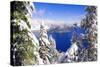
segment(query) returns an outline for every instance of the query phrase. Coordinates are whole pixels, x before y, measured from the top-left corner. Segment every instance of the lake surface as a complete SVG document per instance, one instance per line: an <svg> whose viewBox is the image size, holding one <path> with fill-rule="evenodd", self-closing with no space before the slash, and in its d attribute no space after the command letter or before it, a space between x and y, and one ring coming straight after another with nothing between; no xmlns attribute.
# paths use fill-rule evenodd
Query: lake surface
<svg viewBox="0 0 100 67"><path fill-rule="evenodd" d="M71 39L74 31L75 32L77 33L77 37L80 37L80 34L85 34L85 30L79 27L74 27L76 28L72 28L70 31L64 32L48 32L48 35L52 35L56 42L56 46L57 50L65 52L71 45ZM87 47L88 43L87 40L84 40L82 44L85 46L83 47Z"/></svg>

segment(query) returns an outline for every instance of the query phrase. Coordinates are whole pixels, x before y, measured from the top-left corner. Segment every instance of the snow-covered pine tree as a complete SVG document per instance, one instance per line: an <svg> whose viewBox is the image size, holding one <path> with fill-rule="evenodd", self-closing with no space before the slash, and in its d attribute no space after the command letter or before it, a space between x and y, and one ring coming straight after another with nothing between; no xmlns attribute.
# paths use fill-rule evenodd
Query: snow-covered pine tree
<svg viewBox="0 0 100 67"><path fill-rule="evenodd" d="M88 48L86 49L87 53L86 51L87 55L86 54L87 58L84 59L87 59L89 61L96 61L97 59L97 10L96 12L97 8L96 6L89 6L87 7L86 8L86 12L87 12L86 16L82 21L81 25L85 30L85 34L86 32L85 36L87 37L85 37L89 43L88 46ZM85 52L85 51L84 50L84 52Z"/></svg>
<svg viewBox="0 0 100 67"><path fill-rule="evenodd" d="M39 50L40 58L43 59L43 63L46 64L50 64L51 56L50 52L49 54L50 50L50 43L48 39L47 30L44 25L44 21L42 21L42 24L40 26L40 30L39 43L40 49Z"/></svg>
<svg viewBox="0 0 100 67"><path fill-rule="evenodd" d="M56 44L55 40L52 36L52 35L49 36L50 48L50 53L52 57L50 62L53 64L54 63L59 63L57 62L59 57L59 53L56 48Z"/></svg>
<svg viewBox="0 0 100 67"><path fill-rule="evenodd" d="M31 19L30 15L31 16L30 12L33 11L31 12L35 11L32 9L34 9L32 4L30 2L16 1L12 1L11 4L11 65L17 66L22 65L26 65L37 64L39 63L38 59L39 61L38 56L39 58L38 54L39 56L38 52L38 48L39 44L38 41L35 36L31 31L31 25L29 21L29 19Z"/></svg>

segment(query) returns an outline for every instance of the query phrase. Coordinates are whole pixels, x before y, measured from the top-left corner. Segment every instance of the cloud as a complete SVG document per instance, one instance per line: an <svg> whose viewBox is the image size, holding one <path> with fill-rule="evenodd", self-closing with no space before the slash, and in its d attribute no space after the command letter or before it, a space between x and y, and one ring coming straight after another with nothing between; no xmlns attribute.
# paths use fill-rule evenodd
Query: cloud
<svg viewBox="0 0 100 67"><path fill-rule="evenodd" d="M54 14L51 12L47 13L52 16Z"/></svg>
<svg viewBox="0 0 100 67"><path fill-rule="evenodd" d="M44 9L38 9L40 10L36 10L35 14L40 15L38 16L43 16L45 14L46 10Z"/></svg>

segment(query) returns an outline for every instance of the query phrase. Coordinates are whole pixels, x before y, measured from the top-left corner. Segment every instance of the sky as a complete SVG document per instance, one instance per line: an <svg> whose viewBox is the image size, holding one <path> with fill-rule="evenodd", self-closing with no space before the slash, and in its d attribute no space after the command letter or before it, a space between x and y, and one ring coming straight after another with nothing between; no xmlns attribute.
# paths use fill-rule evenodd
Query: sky
<svg viewBox="0 0 100 67"><path fill-rule="evenodd" d="M61 4L49 3L45 3L35 2L33 3L35 7L35 11L32 17L33 19L37 20L41 19L51 21L53 21L58 24L59 23L64 23L62 22L67 23L73 23L71 24L76 23L80 23L81 19L85 16L86 12L84 11L86 6L87 5L77 5L65 4Z"/></svg>

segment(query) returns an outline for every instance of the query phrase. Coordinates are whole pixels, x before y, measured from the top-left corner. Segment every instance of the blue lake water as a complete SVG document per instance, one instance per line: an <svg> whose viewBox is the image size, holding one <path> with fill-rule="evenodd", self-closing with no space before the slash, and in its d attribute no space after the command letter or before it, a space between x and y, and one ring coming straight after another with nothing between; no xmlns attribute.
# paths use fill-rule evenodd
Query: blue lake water
<svg viewBox="0 0 100 67"><path fill-rule="evenodd" d="M69 48L71 44L70 40L72 36L72 33L70 32L58 33L59 32L54 32L52 33L51 33L56 42L56 46L57 50L61 51L65 51Z"/></svg>
<svg viewBox="0 0 100 67"><path fill-rule="evenodd" d="M57 50L65 52L71 45L71 39L74 31L75 32L76 32L78 37L80 37L80 34L84 34L85 32L85 30L79 27L75 27L77 28L72 28L70 31L66 32L60 32L62 33L56 32L48 32L48 35L52 35L56 42L56 46ZM82 44L85 46L83 47L87 47L88 43L87 40L84 40Z"/></svg>

